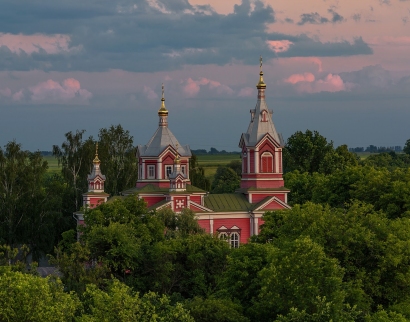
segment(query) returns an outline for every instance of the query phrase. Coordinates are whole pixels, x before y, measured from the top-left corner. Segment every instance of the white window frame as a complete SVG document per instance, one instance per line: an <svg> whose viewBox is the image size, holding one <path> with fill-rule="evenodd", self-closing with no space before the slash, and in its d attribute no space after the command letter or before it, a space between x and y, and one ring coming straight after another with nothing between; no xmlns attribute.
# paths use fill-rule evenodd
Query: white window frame
<svg viewBox="0 0 410 322"><path fill-rule="evenodd" d="M148 179L154 179L155 177L155 165L150 165L146 166L148 167Z"/></svg>
<svg viewBox="0 0 410 322"><path fill-rule="evenodd" d="M185 176L186 171L186 167L187 166L183 165L182 164L181 169L182 174L184 174Z"/></svg>
<svg viewBox="0 0 410 322"><path fill-rule="evenodd" d="M233 232L230 234L229 243L231 248L239 248L240 242L240 237L239 233L235 232Z"/></svg>
<svg viewBox="0 0 410 322"><path fill-rule="evenodd" d="M169 176L172 172L172 166L170 165L166 165L165 168L165 172L166 178L169 178Z"/></svg>

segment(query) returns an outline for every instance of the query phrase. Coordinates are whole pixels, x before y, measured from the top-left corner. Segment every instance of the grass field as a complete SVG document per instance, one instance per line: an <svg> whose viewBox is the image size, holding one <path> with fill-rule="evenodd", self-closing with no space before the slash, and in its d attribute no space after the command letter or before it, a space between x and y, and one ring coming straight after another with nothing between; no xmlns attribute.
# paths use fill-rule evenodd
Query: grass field
<svg viewBox="0 0 410 322"><path fill-rule="evenodd" d="M58 166L58 162L56 158L53 156L43 156L44 160L46 160L48 163L48 173L59 173L61 170L61 166Z"/></svg>
<svg viewBox="0 0 410 322"><path fill-rule="evenodd" d="M203 167L205 172L205 176L212 181L218 167L218 166L222 166L226 165L232 161L235 160L241 160L240 158L240 154L220 154L218 155L197 155L197 157L199 165Z"/></svg>
<svg viewBox="0 0 410 322"><path fill-rule="evenodd" d="M240 154L222 154L218 155L197 155L199 165L204 168L206 177L212 180L214 175L216 172L218 166L223 166L229 163L234 160L240 160ZM44 156L43 158L47 161L49 166L48 171L50 173L59 173L61 170L61 166L58 166L58 160L53 156Z"/></svg>

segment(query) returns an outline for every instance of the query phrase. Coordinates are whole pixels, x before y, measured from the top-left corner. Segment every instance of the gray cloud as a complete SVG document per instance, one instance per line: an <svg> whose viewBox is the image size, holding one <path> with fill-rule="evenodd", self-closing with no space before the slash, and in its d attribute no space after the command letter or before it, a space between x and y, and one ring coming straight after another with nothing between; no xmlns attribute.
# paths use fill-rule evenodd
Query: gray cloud
<svg viewBox="0 0 410 322"><path fill-rule="evenodd" d="M286 52L279 53L278 56L283 57L306 57L313 56L322 57L343 56L347 56L363 54L372 54L373 50L364 42L362 38L357 38L351 43L347 41L335 42L321 42L310 38L305 35L302 35L297 37L291 38L287 38L294 43Z"/></svg>
<svg viewBox="0 0 410 322"><path fill-rule="evenodd" d="M361 14L357 13L359 14L354 14L352 17L352 18L354 21L359 22L361 19Z"/></svg>
<svg viewBox="0 0 410 322"><path fill-rule="evenodd" d="M336 23L344 21L345 19L332 8L328 9L328 11L332 16L330 19L326 17L322 16L317 12L312 13L308 13L302 14L300 17L300 21L296 24L300 25L309 24L319 24L332 23Z"/></svg>
<svg viewBox="0 0 410 322"><path fill-rule="evenodd" d="M102 3L96 0L86 1L74 0L58 4L52 0L33 0L22 4L13 0L0 1L0 30L4 33L32 35L37 34L61 34L70 36L69 49L76 49L51 54L42 49L32 53L11 51L7 46L0 47L0 70L28 70L32 69L66 71L82 70L87 71L99 71L111 69L121 69L133 71L152 71L177 69L186 64L224 64L234 61L241 61L246 64L255 64L255 58L261 54L268 58L277 55L269 49L265 41L280 38L294 42L289 51L281 53L280 56L341 56L373 53L370 47L360 38L352 44L348 42L324 43L312 39L304 35L298 36L281 35L266 32L266 24L275 23L275 14L273 8L258 0L251 5L250 0L242 0L241 4L235 5L233 13L226 15L218 14L209 6L193 6L186 0L157 0L154 6L145 0L121 0ZM329 8L332 15L330 22L339 22L344 18Z"/></svg>
<svg viewBox="0 0 410 322"><path fill-rule="evenodd" d="M360 70L351 72L345 72L338 74L343 80L344 82L348 82L357 85L356 89L359 91L368 90L376 90L391 89L395 85L392 79L390 72L382 67L381 65L373 65L364 67Z"/></svg>

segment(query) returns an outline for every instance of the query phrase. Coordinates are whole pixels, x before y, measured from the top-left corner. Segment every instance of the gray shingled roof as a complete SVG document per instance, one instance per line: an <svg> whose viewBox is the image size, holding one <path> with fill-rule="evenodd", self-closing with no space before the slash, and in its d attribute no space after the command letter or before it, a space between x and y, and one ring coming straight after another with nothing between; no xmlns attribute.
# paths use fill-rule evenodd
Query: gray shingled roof
<svg viewBox="0 0 410 322"><path fill-rule="evenodd" d="M180 156L187 157L192 156L191 151L188 145L181 146L176 138L169 129L168 127L164 126L159 126L158 128L148 143L144 146L140 145L138 146L139 156L159 156L168 146L172 146L176 150L178 145L178 152Z"/></svg>
<svg viewBox="0 0 410 322"><path fill-rule="evenodd" d="M255 146L259 142L262 137L268 133L280 144L283 145L281 137L276 130L272 118L273 111L268 109L266 102L264 98L258 100L255 109L253 110L254 116L249 125L247 132L243 133L243 137L247 146ZM267 122L262 122L262 111L264 110L268 113Z"/></svg>

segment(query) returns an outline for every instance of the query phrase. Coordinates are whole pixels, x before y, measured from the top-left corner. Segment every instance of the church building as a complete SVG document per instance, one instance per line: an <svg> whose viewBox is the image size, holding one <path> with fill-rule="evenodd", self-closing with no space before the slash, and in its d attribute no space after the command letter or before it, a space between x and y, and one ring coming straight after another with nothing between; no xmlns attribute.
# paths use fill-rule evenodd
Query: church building
<svg viewBox="0 0 410 322"><path fill-rule="evenodd" d="M250 237L258 234L263 223L262 216L266 211L290 208L287 203L287 195L289 190L284 187L282 159L283 140L275 128L272 118L273 111L268 109L265 99L266 85L263 80L262 60L260 66L259 80L257 86L257 100L255 108L250 110L250 121L247 131L240 136L239 145L241 150L242 168L241 186L235 193L219 194L211 194L192 185L189 176L189 160L192 155L189 146L180 144L167 125L169 113L165 105L164 88L162 86L162 94L161 105L158 111L159 122L157 130L146 145L138 145L136 150L138 161L138 179L134 188L123 191L123 195L137 194L141 198L145 200L149 209L159 210L166 207L178 213L184 208L188 208L195 212L200 226L207 232L227 239L233 248L247 242ZM84 205L93 206L93 200L99 198L106 202L108 196L102 191L105 178L99 171L99 160L96 154L93 173L89 176L89 191L84 196Z"/></svg>

